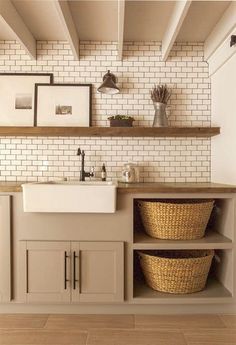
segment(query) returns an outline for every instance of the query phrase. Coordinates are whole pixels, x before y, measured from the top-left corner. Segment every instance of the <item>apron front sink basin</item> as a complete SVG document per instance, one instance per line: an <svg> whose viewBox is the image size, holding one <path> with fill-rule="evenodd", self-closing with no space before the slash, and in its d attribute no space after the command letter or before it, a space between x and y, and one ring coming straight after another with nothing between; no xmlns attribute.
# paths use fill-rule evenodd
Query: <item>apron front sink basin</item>
<svg viewBox="0 0 236 345"><path fill-rule="evenodd" d="M24 212L29 212L74 213L114 213L116 209L116 192L117 186L116 182L107 182L87 181L83 182L77 181L49 181L51 182L27 183L22 185L23 191L23 206Z"/></svg>

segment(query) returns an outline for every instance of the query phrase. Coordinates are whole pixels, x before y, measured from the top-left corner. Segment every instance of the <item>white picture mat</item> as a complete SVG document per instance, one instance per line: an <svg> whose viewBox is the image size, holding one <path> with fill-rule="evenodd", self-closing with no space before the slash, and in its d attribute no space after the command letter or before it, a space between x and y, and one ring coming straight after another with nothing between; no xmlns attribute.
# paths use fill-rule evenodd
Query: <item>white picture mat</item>
<svg viewBox="0 0 236 345"><path fill-rule="evenodd" d="M65 85L59 86L54 85L44 86L38 86L37 101L37 126L51 126L66 127L75 126L88 127L90 124L90 88L87 86L77 86L73 85L69 86ZM72 106L72 114L66 115L55 115L55 111L56 105L67 106Z"/></svg>
<svg viewBox="0 0 236 345"><path fill-rule="evenodd" d="M50 76L48 75L42 76L32 75L0 75L0 106L1 110L0 117L0 126L34 126L34 101L35 83L50 83ZM15 96L21 94L32 94L32 109L15 109Z"/></svg>

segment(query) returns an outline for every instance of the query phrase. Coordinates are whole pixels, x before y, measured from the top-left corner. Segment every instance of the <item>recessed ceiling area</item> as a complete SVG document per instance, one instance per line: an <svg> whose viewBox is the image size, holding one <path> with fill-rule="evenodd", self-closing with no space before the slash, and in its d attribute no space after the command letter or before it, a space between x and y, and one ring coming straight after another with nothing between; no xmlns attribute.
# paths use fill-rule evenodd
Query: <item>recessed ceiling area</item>
<svg viewBox="0 0 236 345"><path fill-rule="evenodd" d="M125 6L125 15L124 36L124 40L131 41L129 40L138 41L161 41L165 32L175 3L172 1L126 1Z"/></svg>
<svg viewBox="0 0 236 345"><path fill-rule="evenodd" d="M55 10L55 6L54 1L30 0L13 0L12 2L14 6L26 25L33 35L36 40L61 40L66 39L57 13Z"/></svg>
<svg viewBox="0 0 236 345"><path fill-rule="evenodd" d="M176 41L189 42L189 41L196 42L204 42L207 37L210 33L213 28L229 5L231 1L193 1L189 9L181 28Z"/></svg>
<svg viewBox="0 0 236 345"><path fill-rule="evenodd" d="M69 5L74 22L78 33L81 40L111 41L117 41L117 35L118 17L117 13L118 9L118 1L68 1Z"/></svg>
<svg viewBox="0 0 236 345"><path fill-rule="evenodd" d="M5 0L0 2L0 40L18 40L32 58L36 58L36 40L59 40L68 41L70 45L75 58L79 58L79 41L87 40L96 41L113 41L118 43L118 57L122 59L122 51L123 41L162 41L163 53L163 59L167 58L172 46L175 41L183 42L204 42L228 9L235 2L231 1L190 1L184 0L180 1L134 0L48 0Z"/></svg>

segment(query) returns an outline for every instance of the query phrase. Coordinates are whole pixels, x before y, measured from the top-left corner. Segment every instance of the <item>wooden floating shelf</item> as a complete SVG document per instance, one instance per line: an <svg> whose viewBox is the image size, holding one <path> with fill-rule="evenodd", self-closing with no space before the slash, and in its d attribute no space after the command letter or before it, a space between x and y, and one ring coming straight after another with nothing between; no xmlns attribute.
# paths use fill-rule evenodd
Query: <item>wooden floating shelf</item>
<svg viewBox="0 0 236 345"><path fill-rule="evenodd" d="M233 245L232 241L228 238L215 231L207 231L204 237L200 239L194 240L164 240L152 238L143 232L143 233L139 232L134 234L134 240L133 249L138 250L142 250L147 249L145 250L166 249L232 249Z"/></svg>
<svg viewBox="0 0 236 345"><path fill-rule="evenodd" d="M86 137L90 136L101 137L211 137L220 134L220 127L0 127L0 136L63 136Z"/></svg>

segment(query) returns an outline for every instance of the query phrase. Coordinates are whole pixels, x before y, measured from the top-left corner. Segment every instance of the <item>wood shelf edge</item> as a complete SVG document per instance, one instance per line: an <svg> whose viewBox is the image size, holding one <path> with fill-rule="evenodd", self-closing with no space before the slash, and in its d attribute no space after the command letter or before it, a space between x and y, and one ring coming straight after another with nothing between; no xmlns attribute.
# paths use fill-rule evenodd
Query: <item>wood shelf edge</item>
<svg viewBox="0 0 236 345"><path fill-rule="evenodd" d="M133 303L146 304L185 304L206 303L210 304L221 303L230 303L233 299L232 293L223 286L216 278L210 277L207 282L205 289L201 291L190 294L172 294L160 292L153 290L149 287L143 282L139 282L134 279L134 288Z"/></svg>
<svg viewBox="0 0 236 345"><path fill-rule="evenodd" d="M190 249L233 249L233 244L232 240L225 236L219 233L212 230L208 230L204 238L193 240L185 240L187 241L182 240L178 241L174 240L163 240L152 238L144 233L135 233L134 237L133 250L142 250L147 249L151 250L160 249Z"/></svg>
<svg viewBox="0 0 236 345"><path fill-rule="evenodd" d="M90 127L0 127L0 136L79 136L83 137L87 136L106 137L211 137L220 134L220 127L97 127Z"/></svg>

